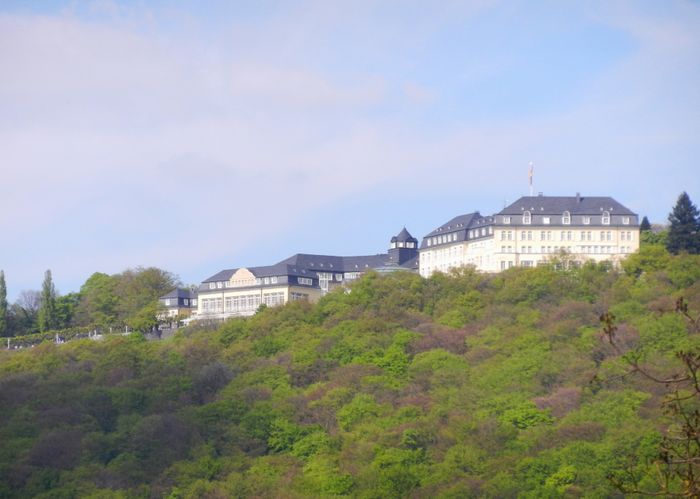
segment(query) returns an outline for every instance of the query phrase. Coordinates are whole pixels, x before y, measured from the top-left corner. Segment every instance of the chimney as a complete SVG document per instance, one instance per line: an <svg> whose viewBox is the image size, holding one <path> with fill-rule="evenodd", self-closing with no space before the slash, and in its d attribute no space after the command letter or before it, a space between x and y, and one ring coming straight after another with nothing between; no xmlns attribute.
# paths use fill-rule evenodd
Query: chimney
<svg viewBox="0 0 700 499"><path fill-rule="evenodd" d="M579 192L576 192L576 202L579 203L581 202L581 196Z"/></svg>

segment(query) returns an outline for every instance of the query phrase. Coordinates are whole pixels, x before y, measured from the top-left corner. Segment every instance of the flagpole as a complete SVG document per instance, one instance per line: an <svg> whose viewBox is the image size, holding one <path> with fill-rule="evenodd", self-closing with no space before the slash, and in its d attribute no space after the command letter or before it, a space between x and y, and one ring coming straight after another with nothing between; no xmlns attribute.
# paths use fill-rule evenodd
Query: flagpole
<svg viewBox="0 0 700 499"><path fill-rule="evenodd" d="M534 196L533 195L533 182L534 166L532 161L530 161L529 166L529 177L530 197Z"/></svg>

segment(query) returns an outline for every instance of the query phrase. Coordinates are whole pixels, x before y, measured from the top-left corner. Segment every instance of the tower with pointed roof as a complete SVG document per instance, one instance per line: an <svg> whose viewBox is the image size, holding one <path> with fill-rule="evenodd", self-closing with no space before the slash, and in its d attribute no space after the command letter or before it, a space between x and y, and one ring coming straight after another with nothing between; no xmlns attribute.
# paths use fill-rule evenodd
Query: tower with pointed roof
<svg viewBox="0 0 700 499"><path fill-rule="evenodd" d="M418 256L418 240L409 233L404 226L398 235L391 237L390 244L388 253L389 259L388 263L396 265L401 265Z"/></svg>

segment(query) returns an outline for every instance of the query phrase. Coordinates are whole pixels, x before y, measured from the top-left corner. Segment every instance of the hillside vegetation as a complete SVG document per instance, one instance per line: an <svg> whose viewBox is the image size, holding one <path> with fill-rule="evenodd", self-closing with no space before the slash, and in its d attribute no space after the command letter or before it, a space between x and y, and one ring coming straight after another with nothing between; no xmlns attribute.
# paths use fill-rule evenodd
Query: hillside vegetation
<svg viewBox="0 0 700 499"><path fill-rule="evenodd" d="M297 302L211 327L189 327L167 341L147 341L139 333L98 341L78 340L61 345L44 344L28 350L0 353L0 497L174 497L491 497L610 497L622 494L617 487L659 491L656 468L673 464L658 462L664 435L677 426L679 415L661 408L672 388L630 371L631 362L663 377L686 371L676 351L700 352L700 335L690 317L700 312L700 256L668 254L661 246L651 245L629 258L620 272L593 264L565 271L550 267L510 270L497 275L485 275L466 269L425 279L409 273L363 276L348 293L338 289L314 305ZM615 315L615 348L606 341L599 317L607 311ZM671 473L667 487L680 490L684 484ZM680 296L689 307L684 315L675 309Z"/></svg>

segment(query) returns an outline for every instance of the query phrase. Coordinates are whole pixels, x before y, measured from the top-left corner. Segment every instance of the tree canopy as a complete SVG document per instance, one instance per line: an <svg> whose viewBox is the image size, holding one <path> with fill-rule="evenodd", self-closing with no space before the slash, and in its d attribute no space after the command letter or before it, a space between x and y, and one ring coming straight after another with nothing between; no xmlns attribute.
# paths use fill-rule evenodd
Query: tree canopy
<svg viewBox="0 0 700 499"><path fill-rule="evenodd" d="M256 315L215 324L195 324L162 341L147 341L141 334L107 336L104 341L80 340L0 353L0 497L516 497L616 497L627 483L654 494L666 491L655 479L666 431L678 423L662 407L669 394L664 386L628 372L630 358L654 373L682 372L683 363L674 352L700 350L700 337L688 319L700 313L700 255L672 255L659 245L651 245L621 269L591 263L564 271L549 267L511 269L497 275L484 275L468 267L426 278L404 272L364 275L348 291L338 288L314 305L302 302L261 309ZM102 309L117 318L123 309L112 275L92 276L84 289L107 287L118 301ZM599 315L606 310L615 316L615 349L605 340ZM684 484L672 476L669 490L679 492ZM133 310L149 306L146 298L133 301Z"/></svg>

